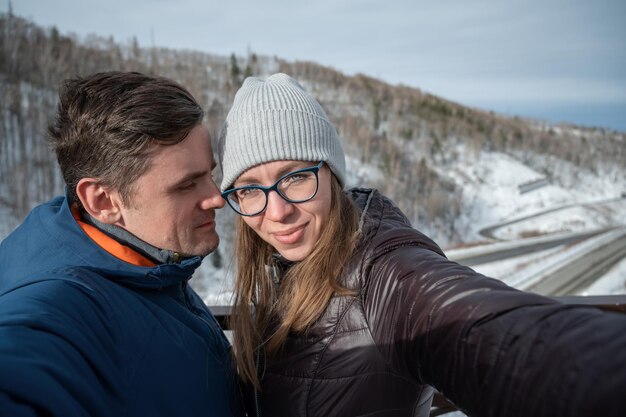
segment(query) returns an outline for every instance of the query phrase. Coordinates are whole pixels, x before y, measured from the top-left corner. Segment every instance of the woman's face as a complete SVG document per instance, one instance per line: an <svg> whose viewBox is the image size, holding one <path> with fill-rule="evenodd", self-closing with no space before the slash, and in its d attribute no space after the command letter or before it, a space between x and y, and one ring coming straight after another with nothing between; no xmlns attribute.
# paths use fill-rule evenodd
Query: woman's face
<svg viewBox="0 0 626 417"><path fill-rule="evenodd" d="M283 199L278 193L273 191L268 194L267 208L259 215L250 217L243 216L244 221L265 241L273 247L285 258L291 261L301 261L310 254L318 241L330 215L331 203L331 172L325 164L318 174L319 184L317 193L313 199L302 203L290 203ZM274 161L253 167L242 174L234 183L234 187L249 185L272 186L282 175L301 169L315 166L318 162L294 161Z"/></svg>

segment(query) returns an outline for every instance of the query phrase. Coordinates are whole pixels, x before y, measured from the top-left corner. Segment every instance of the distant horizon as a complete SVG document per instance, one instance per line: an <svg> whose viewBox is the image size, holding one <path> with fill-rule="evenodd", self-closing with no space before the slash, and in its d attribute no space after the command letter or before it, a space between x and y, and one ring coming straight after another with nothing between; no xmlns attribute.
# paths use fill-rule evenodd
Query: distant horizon
<svg viewBox="0 0 626 417"><path fill-rule="evenodd" d="M622 103L513 103L509 104L501 103L487 107L487 104L477 103L458 103L466 106L478 108L487 111L493 111L504 116L525 118L547 123L551 125L568 124L586 128L595 128L609 130L621 133L626 133L626 102Z"/></svg>
<svg viewBox="0 0 626 417"><path fill-rule="evenodd" d="M288 61L307 60L349 75L361 73L394 85L402 84L466 106L507 115L540 120L552 124L565 123L587 127L596 127L626 133L626 24L626 1L610 0L591 4L585 0L514 0L504 3L493 0L477 0L479 4L450 0L434 4L420 0L390 0L382 10L374 0L346 0L340 3L329 0L304 5L280 0L237 0L236 6L210 1L182 0L176 6L168 2L109 0L106 4L92 0L59 0L52 2L37 0L6 1L5 11L12 5L13 13L45 28L56 27L64 35L74 34L84 41L88 35L114 38L117 43L125 44L135 38L141 47L157 46L172 49L185 49L225 56L244 56L250 51L262 56L276 56Z"/></svg>

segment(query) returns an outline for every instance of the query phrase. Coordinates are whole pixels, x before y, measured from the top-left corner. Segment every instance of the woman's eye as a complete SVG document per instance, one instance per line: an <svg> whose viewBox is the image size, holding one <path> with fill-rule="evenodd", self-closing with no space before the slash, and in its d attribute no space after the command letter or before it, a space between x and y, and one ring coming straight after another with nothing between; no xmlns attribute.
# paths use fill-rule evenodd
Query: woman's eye
<svg viewBox="0 0 626 417"><path fill-rule="evenodd" d="M238 198L243 198L247 194L248 190L242 189L244 190L237 190L236 193L235 193Z"/></svg>
<svg viewBox="0 0 626 417"><path fill-rule="evenodd" d="M242 199L248 197L250 197L255 195L260 191L256 189L239 189L241 190L237 190L236 193L238 199Z"/></svg>
<svg viewBox="0 0 626 417"><path fill-rule="evenodd" d="M294 174L284 178L282 182L287 184L292 183L297 183L307 178L307 175L305 174Z"/></svg>

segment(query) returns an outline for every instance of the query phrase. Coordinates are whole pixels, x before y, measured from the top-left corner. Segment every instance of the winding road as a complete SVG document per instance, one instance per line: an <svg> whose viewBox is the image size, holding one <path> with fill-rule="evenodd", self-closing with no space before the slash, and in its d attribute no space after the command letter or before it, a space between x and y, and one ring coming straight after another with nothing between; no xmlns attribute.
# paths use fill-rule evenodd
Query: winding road
<svg viewBox="0 0 626 417"><path fill-rule="evenodd" d="M512 241L502 241L497 238L497 231L502 228L558 211L576 207L582 207L592 209L601 209L605 205L625 200L623 196L616 198L582 204L570 204L557 207L484 228L480 231L481 235L497 242L488 246L448 252L449 257L457 262L470 266L508 259L561 246L576 247L575 255L569 256L564 260L555 258L554 262L546 262L543 267L524 275L513 284L518 288L551 296L576 294L581 292L605 273L611 267L626 257L626 225L623 220L621 225L582 232L554 234Z"/></svg>

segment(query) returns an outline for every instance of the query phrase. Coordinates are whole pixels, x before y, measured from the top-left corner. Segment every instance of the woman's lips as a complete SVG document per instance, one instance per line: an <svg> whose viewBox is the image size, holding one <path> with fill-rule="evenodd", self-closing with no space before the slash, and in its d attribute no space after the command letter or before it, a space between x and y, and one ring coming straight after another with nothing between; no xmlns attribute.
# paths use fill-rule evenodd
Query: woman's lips
<svg viewBox="0 0 626 417"><path fill-rule="evenodd" d="M277 232L273 233L275 240L283 244L293 244L299 241L303 237L305 230L306 224L285 231Z"/></svg>

